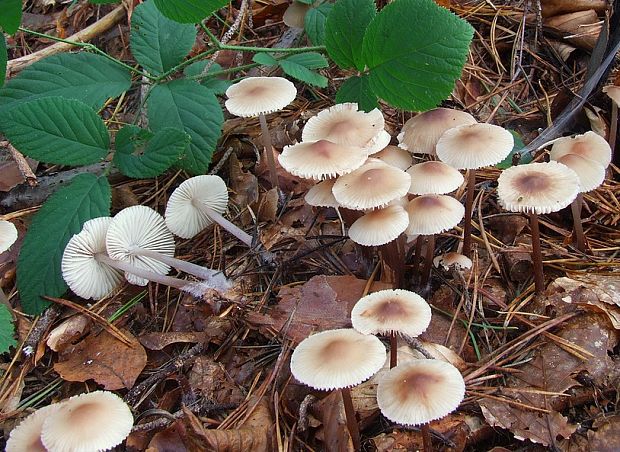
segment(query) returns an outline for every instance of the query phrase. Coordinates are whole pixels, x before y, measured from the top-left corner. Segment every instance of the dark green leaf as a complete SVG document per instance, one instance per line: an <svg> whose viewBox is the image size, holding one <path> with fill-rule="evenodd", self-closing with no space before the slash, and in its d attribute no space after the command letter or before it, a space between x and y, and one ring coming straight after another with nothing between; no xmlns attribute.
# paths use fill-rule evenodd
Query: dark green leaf
<svg viewBox="0 0 620 452"><path fill-rule="evenodd" d="M43 295L59 297L68 289L61 275L61 260L64 249L71 236L79 232L84 222L93 218L110 215L111 189L106 177L97 177L91 174L80 174L73 179L70 185L60 189L48 199L35 216L29 228L22 245L17 264L17 286L19 290L22 308L25 313L32 315L38 315L50 304L39 297Z"/></svg>
<svg viewBox="0 0 620 452"><path fill-rule="evenodd" d="M305 31L313 45L323 45L325 42L325 25L329 14L333 6L331 3L324 3L316 8L310 8L305 15L304 24Z"/></svg>
<svg viewBox="0 0 620 452"><path fill-rule="evenodd" d="M163 128L155 134L133 125L124 126L117 134L115 142L116 150L113 161L124 175L135 178L150 178L158 176L172 166L183 152L190 141L189 135L179 129L171 128Z"/></svg>
<svg viewBox="0 0 620 452"><path fill-rule="evenodd" d="M222 67L218 63L213 63L208 70L204 78L200 79L200 84L211 90L214 94L219 95L224 94L228 88L232 85L232 81L215 76L208 77L208 74L215 72L221 71ZM209 62L209 60L204 60L193 63L187 66L184 71L184 74L188 77L200 76L202 74L205 67Z"/></svg>
<svg viewBox="0 0 620 452"><path fill-rule="evenodd" d="M8 352L10 347L15 347L17 343L14 336L15 331L12 317L11 313L8 307L4 304L0 304L0 353L4 353Z"/></svg>
<svg viewBox="0 0 620 452"><path fill-rule="evenodd" d="M214 12L228 4L228 0L154 0L157 7L163 15L175 21L182 23L196 23L210 15Z"/></svg>
<svg viewBox="0 0 620 452"><path fill-rule="evenodd" d="M338 0L329 14L325 27L325 43L328 54L336 64L342 68L356 68L361 71L365 66L362 56L362 43L367 27L376 15L376 7L373 0Z"/></svg>
<svg viewBox="0 0 620 452"><path fill-rule="evenodd" d="M20 25L22 16L22 0L0 0L0 26L7 34L14 34Z"/></svg>
<svg viewBox="0 0 620 452"><path fill-rule="evenodd" d="M312 5L314 2L314 0L294 0L297 1L299 3L307 4L308 5Z"/></svg>
<svg viewBox="0 0 620 452"><path fill-rule="evenodd" d="M35 159L49 163L61 164L74 166L95 163L106 157L109 147L109 138L107 130L102 120L88 105L76 100L57 97L47 97L20 104L0 118L0 128L15 147L26 155Z"/></svg>
<svg viewBox="0 0 620 452"><path fill-rule="evenodd" d="M453 89L455 81L460 75L466 59L474 29L465 21L459 18L448 10L439 6L432 0L396 0L381 10L369 25L364 36L362 58L369 70L369 83L375 94L393 106L407 110L422 111L433 108L449 96Z"/></svg>
<svg viewBox="0 0 620 452"><path fill-rule="evenodd" d="M147 103L150 128L156 132L167 127L176 127L181 128L190 135L191 140L178 166L192 174L196 175L206 173L222 129L223 123L223 114L217 99L211 91L198 83L191 80L176 80L169 83L156 86L152 91Z"/></svg>
<svg viewBox="0 0 620 452"><path fill-rule="evenodd" d="M64 53L52 56L32 64L7 82L4 88L0 89L0 114L20 103L43 97L58 96L82 101L95 109L99 109L108 98L115 97L131 87L131 78L129 72L102 56L88 53Z"/></svg>
<svg viewBox="0 0 620 452"><path fill-rule="evenodd" d="M312 69L323 68L329 65L328 61L321 54L312 52L298 54L292 55L278 62L284 72L288 75L309 84L324 88L326 87L328 82L327 78L311 70Z"/></svg>
<svg viewBox="0 0 620 452"><path fill-rule="evenodd" d="M119 0L89 0L90 3L97 4L107 4L118 3L121 1Z"/></svg>
<svg viewBox="0 0 620 452"><path fill-rule="evenodd" d="M0 34L0 88L4 85L6 73L8 55L7 53L6 42L4 34Z"/></svg>
<svg viewBox="0 0 620 452"><path fill-rule="evenodd" d="M336 102L339 103L352 102L357 103L359 108L367 112L368 112L378 107L377 97L369 86L368 75L361 76L363 77L352 76L343 83L336 94Z"/></svg>
<svg viewBox="0 0 620 452"><path fill-rule="evenodd" d="M514 145L512 150L508 156L501 162L496 165L497 168L502 169L506 169L512 166L515 159L517 164L525 164L530 163L533 159L531 153L524 153L524 154L520 152L525 146L520 135L514 130L508 130L513 135L514 139Z"/></svg>
<svg viewBox="0 0 620 452"><path fill-rule="evenodd" d="M152 1L148 1L137 6L132 14L130 41L132 52L138 62L150 73L159 75L171 69L181 62L191 50L196 38L196 27L191 24L181 24L169 19L161 14Z"/></svg>
<svg viewBox="0 0 620 452"><path fill-rule="evenodd" d="M255 62L262 65L269 66L274 66L278 64L278 60L268 53L261 52L255 54L252 59Z"/></svg>

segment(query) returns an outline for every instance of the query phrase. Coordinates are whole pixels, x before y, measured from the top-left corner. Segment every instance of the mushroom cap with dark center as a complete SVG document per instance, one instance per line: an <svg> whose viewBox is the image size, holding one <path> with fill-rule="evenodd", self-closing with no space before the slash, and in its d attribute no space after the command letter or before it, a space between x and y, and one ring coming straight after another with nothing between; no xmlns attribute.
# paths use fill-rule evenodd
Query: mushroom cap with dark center
<svg viewBox="0 0 620 452"><path fill-rule="evenodd" d="M406 208L409 215L409 226L405 232L408 235L431 235L441 233L454 227L461 221L464 216L464 207L459 201L450 196L444 195L429 194L419 196L410 201Z"/></svg>
<svg viewBox="0 0 620 452"><path fill-rule="evenodd" d="M611 148L609 144L603 137L592 131L589 131L584 134L571 137L563 137L555 141L550 151L550 158L557 161L566 154L575 154L592 160L607 168L611 161Z"/></svg>
<svg viewBox="0 0 620 452"><path fill-rule="evenodd" d="M364 334L388 334L392 333L405 335L411 337L417 337L427 329L431 319L431 309L427 302L419 295L410 291L399 289L393 290L384 290L372 293L360 299L352 309L351 316L353 328Z"/></svg>
<svg viewBox="0 0 620 452"><path fill-rule="evenodd" d="M432 359L421 359L401 364L388 371L379 382L377 390L377 401L380 409L384 416L394 422L405 425L420 425L443 417L456 410L466 394L464 381L458 369L446 362Z"/></svg>
<svg viewBox="0 0 620 452"><path fill-rule="evenodd" d="M232 85L227 89L226 94L228 98L225 103L225 107L231 114L241 117L253 117L281 110L292 102L296 98L297 91L294 85L287 79L280 77L248 77Z"/></svg>
<svg viewBox="0 0 620 452"><path fill-rule="evenodd" d="M579 179L576 173L566 166L555 161L545 163L535 163L511 167L503 171L498 178L497 194L500 205L507 210L514 212L520 212L542 214L558 211L567 206L574 200L579 192Z"/></svg>
<svg viewBox="0 0 620 452"><path fill-rule="evenodd" d="M0 220L0 253L2 253L9 249L17 239L18 235L17 230L13 223L5 220Z"/></svg>
<svg viewBox="0 0 620 452"><path fill-rule="evenodd" d="M461 173L450 165L440 161L428 161L414 165L406 171L411 177L411 185L408 193L420 195L425 194L444 194L449 193L455 190L463 183L464 179Z"/></svg>
<svg viewBox="0 0 620 452"><path fill-rule="evenodd" d="M594 190L602 184L605 178L605 168L595 161L576 154L566 154L558 159L557 161L565 165L574 171L577 175L579 179L580 191L582 193L588 192Z"/></svg>
<svg viewBox="0 0 620 452"><path fill-rule="evenodd" d="M52 404L39 409L22 420L11 432L6 444L6 452L48 452L41 440L41 433L43 425L46 419L55 415L62 404Z"/></svg>
<svg viewBox="0 0 620 452"><path fill-rule="evenodd" d="M296 348L291 357L291 371L294 377L300 382L316 389L325 390L339 389L357 385L369 378L381 369L386 359L386 351L381 341L374 336L362 334L352 329L336 329L315 334L303 340Z"/></svg>
<svg viewBox="0 0 620 452"><path fill-rule="evenodd" d="M352 241L365 246L379 246L390 242L395 239L403 233L407 227L409 222L409 216L403 207L400 204L396 203L383 208L370 211L355 221L349 229L348 234Z"/></svg>
<svg viewBox="0 0 620 452"><path fill-rule="evenodd" d="M412 155L407 151L403 149L393 145L389 145L377 153L373 154L372 157L380 160L390 165L403 170L407 170L411 166L413 162Z"/></svg>
<svg viewBox="0 0 620 452"><path fill-rule="evenodd" d="M282 18L285 25L289 27L295 28L299 28L303 29L305 22L305 15L311 7L311 5L302 3L297 1L293 1L288 7L285 11Z"/></svg>

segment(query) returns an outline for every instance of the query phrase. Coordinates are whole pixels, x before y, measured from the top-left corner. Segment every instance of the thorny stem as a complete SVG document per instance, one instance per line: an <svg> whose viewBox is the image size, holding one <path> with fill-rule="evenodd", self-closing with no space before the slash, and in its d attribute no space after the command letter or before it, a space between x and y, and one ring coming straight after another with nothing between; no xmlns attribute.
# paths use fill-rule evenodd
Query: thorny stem
<svg viewBox="0 0 620 452"><path fill-rule="evenodd" d="M468 169L467 189L464 220L464 237L462 254L468 257L471 257L471 236L472 226L471 226L474 195L476 171L475 169Z"/></svg>
<svg viewBox="0 0 620 452"><path fill-rule="evenodd" d="M426 255L420 283L420 287L426 287L430 280L430 276L435 248L435 235L429 235L427 241Z"/></svg>
<svg viewBox="0 0 620 452"><path fill-rule="evenodd" d="M540 236L538 218L536 213L531 213L529 216L532 241L532 249L533 247L532 256L534 269L535 289L536 294L539 295L543 293L545 288L544 283L543 268L540 241Z"/></svg>
<svg viewBox="0 0 620 452"><path fill-rule="evenodd" d="M342 388L341 391L346 417L348 429L351 436L352 441L354 449L357 452L361 451L361 444L359 428L356 417L349 388Z"/></svg>
<svg viewBox="0 0 620 452"><path fill-rule="evenodd" d="M273 148L270 135L265 116L264 114L260 114L259 117L260 127L261 125L262 138L269 170L271 183L272 187L277 189L279 196L279 186L274 156L273 155Z"/></svg>
<svg viewBox="0 0 620 452"><path fill-rule="evenodd" d="M390 369L396 367L397 365L397 339L396 335L393 330L390 334Z"/></svg>
<svg viewBox="0 0 620 452"><path fill-rule="evenodd" d="M581 214L583 202L583 194L579 193L576 198L571 204L571 210L573 218L574 229L576 244L577 249L581 252L586 252L585 239L581 217Z"/></svg>

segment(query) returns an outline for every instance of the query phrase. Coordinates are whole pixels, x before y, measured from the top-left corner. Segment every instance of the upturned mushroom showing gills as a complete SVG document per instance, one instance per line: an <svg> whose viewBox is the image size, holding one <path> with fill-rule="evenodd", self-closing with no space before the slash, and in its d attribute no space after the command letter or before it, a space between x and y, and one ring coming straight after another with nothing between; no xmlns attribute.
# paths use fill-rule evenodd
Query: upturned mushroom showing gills
<svg viewBox="0 0 620 452"><path fill-rule="evenodd" d="M284 78L278 77L248 77L229 87L226 92L227 99L224 106L231 114L241 117L258 117L261 126L262 138L268 165L272 187L279 189L279 186L271 138L266 120L265 115L282 109L291 103L297 95L297 91L293 83Z"/></svg>
<svg viewBox="0 0 620 452"><path fill-rule="evenodd" d="M4 220L0 220L0 253L7 251L13 244L17 240L18 236L17 230L12 222Z"/></svg>

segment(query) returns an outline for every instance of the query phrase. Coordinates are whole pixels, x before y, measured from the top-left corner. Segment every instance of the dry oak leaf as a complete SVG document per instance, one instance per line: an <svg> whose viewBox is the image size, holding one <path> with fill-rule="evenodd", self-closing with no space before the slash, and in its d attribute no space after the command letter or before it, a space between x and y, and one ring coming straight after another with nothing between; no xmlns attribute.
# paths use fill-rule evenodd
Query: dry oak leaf
<svg viewBox="0 0 620 452"><path fill-rule="evenodd" d="M590 449L591 451L604 452L612 452L620 450L620 416L618 415L602 418L598 418L593 425L593 430L588 431L588 438Z"/></svg>
<svg viewBox="0 0 620 452"><path fill-rule="evenodd" d="M117 390L123 388L131 388L146 365L147 357L145 350L135 337L125 330L121 331L130 341L132 346L128 346L104 331L97 335L91 334L75 345L68 347L60 356L58 362L54 364L54 370L65 380L83 382L92 379L107 390Z"/></svg>

